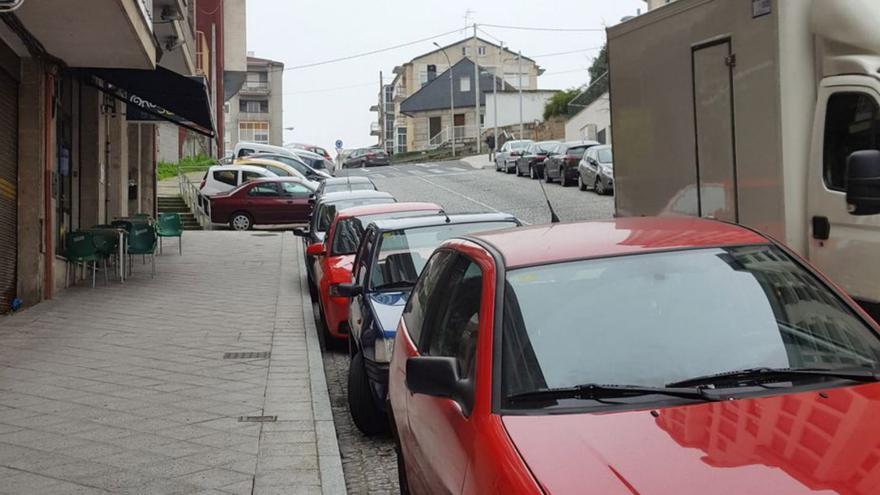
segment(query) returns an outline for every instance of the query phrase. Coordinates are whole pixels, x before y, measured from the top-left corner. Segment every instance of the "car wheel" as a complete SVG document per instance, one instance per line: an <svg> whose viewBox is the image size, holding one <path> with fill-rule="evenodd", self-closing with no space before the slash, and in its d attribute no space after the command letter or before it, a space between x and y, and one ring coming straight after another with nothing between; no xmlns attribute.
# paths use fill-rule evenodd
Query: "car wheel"
<svg viewBox="0 0 880 495"><path fill-rule="evenodd" d="M530 165L529 170L529 175L530 179L534 180L538 178L534 167Z"/></svg>
<svg viewBox="0 0 880 495"><path fill-rule="evenodd" d="M366 372L363 354L358 351L352 359L350 363L348 377L348 403L351 416L357 428L367 436L375 435L387 432L389 427L387 418L376 404L371 389L369 379Z"/></svg>
<svg viewBox="0 0 880 495"><path fill-rule="evenodd" d="M565 172L563 168L559 168L560 185L563 187L568 187L569 183L569 182L565 174Z"/></svg>
<svg viewBox="0 0 880 495"><path fill-rule="evenodd" d="M522 175L520 168L518 164L518 162L515 167L515 172L517 177L521 177Z"/></svg>
<svg viewBox="0 0 880 495"><path fill-rule="evenodd" d="M549 168L545 165L543 172L543 177L546 183L551 183L554 181L551 177L549 172Z"/></svg>
<svg viewBox="0 0 880 495"><path fill-rule="evenodd" d="M585 183L581 174L579 172L578 177L578 187L580 191L586 191L587 187Z"/></svg>
<svg viewBox="0 0 880 495"><path fill-rule="evenodd" d="M232 229L238 231L245 231L250 230L253 226L251 217L247 213L241 212L233 214L230 220L229 224Z"/></svg>
<svg viewBox="0 0 880 495"><path fill-rule="evenodd" d="M599 177L596 177L594 185L594 191L599 195L605 195L606 192L603 184Z"/></svg>

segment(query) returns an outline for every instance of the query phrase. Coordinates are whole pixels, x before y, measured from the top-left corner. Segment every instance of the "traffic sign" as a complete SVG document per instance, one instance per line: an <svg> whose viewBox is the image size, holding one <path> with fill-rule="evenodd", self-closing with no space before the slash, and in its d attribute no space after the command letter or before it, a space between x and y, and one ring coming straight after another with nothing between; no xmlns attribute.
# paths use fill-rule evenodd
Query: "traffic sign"
<svg viewBox="0 0 880 495"><path fill-rule="evenodd" d="M343 149L343 142L341 139L337 139L335 143L335 145L336 149L340 150Z"/></svg>

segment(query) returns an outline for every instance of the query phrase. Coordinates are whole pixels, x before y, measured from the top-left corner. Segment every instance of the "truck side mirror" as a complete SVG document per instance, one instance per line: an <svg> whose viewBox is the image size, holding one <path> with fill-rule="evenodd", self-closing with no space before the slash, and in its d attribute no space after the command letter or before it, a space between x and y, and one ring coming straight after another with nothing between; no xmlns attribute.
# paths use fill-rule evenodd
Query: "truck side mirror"
<svg viewBox="0 0 880 495"><path fill-rule="evenodd" d="M876 150L855 151L847 157L846 178L846 199L849 213L853 215L872 215L880 213L880 151Z"/></svg>

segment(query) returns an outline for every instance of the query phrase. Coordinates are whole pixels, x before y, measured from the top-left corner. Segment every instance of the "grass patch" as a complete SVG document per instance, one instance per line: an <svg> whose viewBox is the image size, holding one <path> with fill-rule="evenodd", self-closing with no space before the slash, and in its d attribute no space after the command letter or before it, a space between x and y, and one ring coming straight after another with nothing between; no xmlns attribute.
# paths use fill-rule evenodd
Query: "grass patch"
<svg viewBox="0 0 880 495"><path fill-rule="evenodd" d="M186 157L178 163L165 162L161 161L157 163L157 179L160 180L176 177L178 173L178 169L186 173L191 172L205 171L211 166L217 164L217 160L211 157L204 155L199 155L195 157Z"/></svg>

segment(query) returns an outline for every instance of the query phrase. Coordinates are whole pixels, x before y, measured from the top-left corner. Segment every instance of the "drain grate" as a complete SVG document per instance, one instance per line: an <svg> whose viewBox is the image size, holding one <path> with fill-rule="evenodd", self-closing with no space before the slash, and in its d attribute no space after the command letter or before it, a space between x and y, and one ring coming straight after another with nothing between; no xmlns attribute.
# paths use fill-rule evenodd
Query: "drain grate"
<svg viewBox="0 0 880 495"><path fill-rule="evenodd" d="M240 416L238 419L239 422L273 422L277 421L277 416Z"/></svg>
<svg viewBox="0 0 880 495"><path fill-rule="evenodd" d="M270 357L270 352L228 352L223 354L223 359L265 359Z"/></svg>

